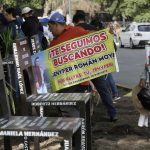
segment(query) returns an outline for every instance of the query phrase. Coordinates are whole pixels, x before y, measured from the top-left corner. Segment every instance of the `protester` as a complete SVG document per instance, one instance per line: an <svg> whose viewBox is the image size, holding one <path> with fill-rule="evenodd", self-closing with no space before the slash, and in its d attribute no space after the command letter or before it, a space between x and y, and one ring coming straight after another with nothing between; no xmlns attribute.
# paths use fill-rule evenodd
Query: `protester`
<svg viewBox="0 0 150 150"><path fill-rule="evenodd" d="M19 38L20 37L19 33L21 32L21 23L23 22L19 22L21 21L17 18L18 14L17 10L14 8L8 8L7 10L6 8L4 15L6 19L8 22L8 29L9 27L12 31L12 37L13 41L15 38Z"/></svg>
<svg viewBox="0 0 150 150"><path fill-rule="evenodd" d="M46 38L44 36L43 32L43 28L37 17L34 15L33 11L30 7L26 7L22 9L22 17L24 18L25 22L23 23L21 29L22 27L22 30L26 37L27 36L30 40L31 36L35 35L39 35L39 40L41 44L42 48L43 49L45 50L46 49L48 45L46 44L48 44Z"/></svg>
<svg viewBox="0 0 150 150"><path fill-rule="evenodd" d="M149 82L150 77L149 74L150 70L149 69L149 64L146 64L143 71L140 76L140 78L139 85L140 89L146 87L148 83L148 87L150 84L150 80ZM150 111L146 109L145 110L143 106L142 109L138 109L140 113L138 124L139 127L144 127L142 126L148 127L148 116L150 115Z"/></svg>
<svg viewBox="0 0 150 150"><path fill-rule="evenodd" d="M96 30L95 26L94 26L90 24L86 23L86 21L87 23L86 18L87 20L85 12L81 10L77 10L75 15L73 17L73 24L74 22L75 26L79 26L85 29L85 30L94 31Z"/></svg>
<svg viewBox="0 0 150 150"><path fill-rule="evenodd" d="M22 32L21 31L21 23L22 23L18 18L18 10L12 7L5 9L4 10L3 5L1 5L0 8L0 21L3 28L2 27L1 34L1 41L0 43L2 47L1 50L2 57L8 59L13 59L13 50L12 45L13 41L22 36L23 36ZM13 65L4 65L4 69L8 70L5 73L5 79L8 84L12 86L9 87L13 88L11 89L11 94L12 94L14 101L14 105L19 105L20 101L19 100L19 93L20 95L19 89L19 85L17 77L17 73L16 69L15 64L11 64ZM19 109L16 109L17 114L19 111ZM13 89L15 89L16 90L12 90ZM9 74L8 72L9 69Z"/></svg>
<svg viewBox="0 0 150 150"><path fill-rule="evenodd" d="M50 47L54 46L71 39L79 37L88 33L89 32L79 27L75 27L68 25L66 25L65 17L61 14L59 12L55 12L50 16L48 24L49 25L49 29L52 33L54 37L54 38L51 42L49 47ZM85 92L85 88L78 84L79 85L75 85L68 88L65 88L61 90L60 90L56 92L67 93L81 93ZM75 116L79 116L79 111L74 107L69 107L65 106L67 107L60 107L60 108L64 115L64 112L68 117L68 115ZM89 85L89 82L88 83Z"/></svg>
<svg viewBox="0 0 150 150"><path fill-rule="evenodd" d="M52 33L54 37L54 38L50 44L49 48L50 47L51 47L59 44L66 41L74 38L79 37L88 33L89 32L79 27L75 27L68 25L66 25L65 19L63 15L62 16L59 12L55 12L50 18L49 22L48 25L49 23L49 28ZM66 88L62 90L59 91L61 92L67 92L67 93L75 91L78 92L82 92L81 86L79 85L74 85L76 86L72 86L68 88ZM85 91L84 87L83 89L83 93ZM89 81L87 84L89 85Z"/></svg>
<svg viewBox="0 0 150 150"><path fill-rule="evenodd" d="M113 105L112 103L112 99L109 91L107 85L107 81L105 80L105 76L102 76L91 80L99 94L100 94L102 100L107 110L108 114L110 118L110 121L116 121L117 119L116 114L116 110ZM81 11L77 11L73 18L73 22L74 22L76 26L79 26L87 30L91 31L95 31L101 27L97 26L96 27L92 25L86 23L86 15L84 11L80 10ZM100 25L100 24L101 23L97 24Z"/></svg>
<svg viewBox="0 0 150 150"><path fill-rule="evenodd" d="M116 85L115 81L113 77L113 74L111 73L110 72L107 76L107 81L111 92L112 94L114 104L115 102L115 101L120 99L120 98L117 86ZM109 32L113 35L114 38L115 35L115 31L113 25L114 24L109 24L108 28ZM115 43L114 41L114 43L115 53L117 51L117 47Z"/></svg>
<svg viewBox="0 0 150 150"><path fill-rule="evenodd" d="M114 20L113 25L116 35L116 43L120 42L119 41L120 34L122 30L121 27L121 26L116 20L115 22Z"/></svg>

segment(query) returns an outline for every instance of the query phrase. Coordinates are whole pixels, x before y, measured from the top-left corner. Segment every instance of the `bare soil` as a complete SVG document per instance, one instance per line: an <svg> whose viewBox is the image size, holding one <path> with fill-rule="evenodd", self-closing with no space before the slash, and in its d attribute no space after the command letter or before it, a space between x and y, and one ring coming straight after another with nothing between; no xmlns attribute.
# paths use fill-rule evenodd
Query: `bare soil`
<svg viewBox="0 0 150 150"><path fill-rule="evenodd" d="M92 130L92 144L93 142L92 150L150 150L150 127L138 127L138 124L139 112L136 111L132 103L131 94L131 92L127 91L122 91L120 88L121 98L120 100L119 100L114 104L117 109L118 115L118 121L116 122L110 122L107 117L106 111L102 103L101 102L98 106L94 107L94 113L92 117L92 123L93 121Z"/></svg>
<svg viewBox="0 0 150 150"><path fill-rule="evenodd" d="M103 105L101 101L100 102L98 106L94 106L94 113L92 117L92 150L150 150L150 127L141 127L143 128L137 126L139 116L139 112L136 111L132 103L131 95L130 91L126 90L119 89L121 95L121 99L119 100L115 103L114 104L117 109L118 115L118 121L114 122L110 122L106 113L106 110ZM59 139L48 139L46 142L45 140L40 144L41 146L41 150L60 150L62 149L60 140L59 142ZM21 149L21 146L19 142L14 141L14 145L13 150L17 150ZM0 149L0 150L4 150L3 149L1 144ZM32 147L31 149L34 149L32 144L31 143ZM2 141L1 139L1 143L2 145Z"/></svg>

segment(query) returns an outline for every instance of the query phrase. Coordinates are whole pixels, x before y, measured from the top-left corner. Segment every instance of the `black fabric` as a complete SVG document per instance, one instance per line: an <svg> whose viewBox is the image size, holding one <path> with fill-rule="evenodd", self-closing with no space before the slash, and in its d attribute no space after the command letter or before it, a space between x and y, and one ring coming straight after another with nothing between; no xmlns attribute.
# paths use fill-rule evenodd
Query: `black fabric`
<svg viewBox="0 0 150 150"><path fill-rule="evenodd" d="M15 20L14 20L10 22L9 21L8 28L10 28L12 31L12 39L14 40L17 36L18 33L21 32L21 24L17 19Z"/></svg>
<svg viewBox="0 0 150 150"><path fill-rule="evenodd" d="M43 28L41 24L39 22L38 18L34 16L29 16L31 17L25 18L25 21L22 25L22 31L24 32L25 36L30 37L39 33L39 31L43 32Z"/></svg>
<svg viewBox="0 0 150 150"><path fill-rule="evenodd" d="M45 36L44 35L43 31L43 27L41 23L39 22L38 18L34 16L29 16L31 17L26 18L24 23L22 25L22 30L26 37L27 36L30 40L31 36L35 35L39 35L39 41L41 45L42 50L44 50L48 48L48 42Z"/></svg>
<svg viewBox="0 0 150 150"><path fill-rule="evenodd" d="M86 30L88 30L93 31L91 30L96 31L96 28L92 25L85 23L80 23L76 26L79 26L85 29Z"/></svg>
<svg viewBox="0 0 150 150"><path fill-rule="evenodd" d="M150 89L148 88L142 88L138 94L137 95L137 96L141 103L144 108L145 109L150 110Z"/></svg>
<svg viewBox="0 0 150 150"><path fill-rule="evenodd" d="M48 41L44 35L42 36L41 45L43 50L46 50L48 47Z"/></svg>

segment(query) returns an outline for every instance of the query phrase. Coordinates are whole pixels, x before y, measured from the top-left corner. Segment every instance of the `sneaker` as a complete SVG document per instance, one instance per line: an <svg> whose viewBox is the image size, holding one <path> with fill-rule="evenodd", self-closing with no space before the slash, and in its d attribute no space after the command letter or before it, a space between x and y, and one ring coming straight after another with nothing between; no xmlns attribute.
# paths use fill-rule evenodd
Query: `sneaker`
<svg viewBox="0 0 150 150"><path fill-rule="evenodd" d="M114 97L113 98L114 102L115 101L120 99L122 97L116 96Z"/></svg>
<svg viewBox="0 0 150 150"><path fill-rule="evenodd" d="M112 122L116 122L118 119L116 116L115 117L111 117L110 120Z"/></svg>

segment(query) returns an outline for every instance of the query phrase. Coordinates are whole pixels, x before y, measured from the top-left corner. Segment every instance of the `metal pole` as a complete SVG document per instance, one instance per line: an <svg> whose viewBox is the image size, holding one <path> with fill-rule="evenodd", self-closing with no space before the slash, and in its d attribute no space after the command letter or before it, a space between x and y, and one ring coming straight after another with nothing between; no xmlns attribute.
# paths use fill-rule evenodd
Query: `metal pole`
<svg viewBox="0 0 150 150"><path fill-rule="evenodd" d="M72 22L71 9L71 0L68 0L68 7L66 13L66 22L67 24L71 24Z"/></svg>
<svg viewBox="0 0 150 150"><path fill-rule="evenodd" d="M68 13L71 19L72 16L71 15L71 0L68 0L68 5L69 3L68 8Z"/></svg>

